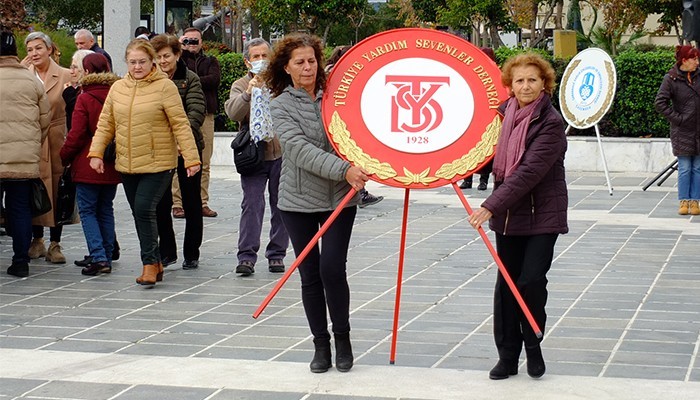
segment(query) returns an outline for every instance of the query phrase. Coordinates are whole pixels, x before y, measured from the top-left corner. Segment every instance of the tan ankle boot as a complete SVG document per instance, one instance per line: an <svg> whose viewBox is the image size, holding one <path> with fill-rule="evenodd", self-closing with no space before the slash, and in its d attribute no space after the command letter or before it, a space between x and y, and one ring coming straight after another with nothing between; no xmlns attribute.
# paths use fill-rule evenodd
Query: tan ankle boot
<svg viewBox="0 0 700 400"><path fill-rule="evenodd" d="M700 215L700 205L698 200L691 200L689 204L689 213L692 215Z"/></svg>
<svg viewBox="0 0 700 400"><path fill-rule="evenodd" d="M158 269L157 270L156 280L157 282L161 282L163 280L163 276L164 268L162 263L158 263L156 264Z"/></svg>
<svg viewBox="0 0 700 400"><path fill-rule="evenodd" d="M66 258L62 253L60 243L52 241L49 246L48 250L46 253L45 260L55 264L61 264L66 263Z"/></svg>
<svg viewBox="0 0 700 400"><path fill-rule="evenodd" d="M143 266L143 271L141 276L136 279L136 283L143 285L155 285L159 271L158 264L147 264Z"/></svg>
<svg viewBox="0 0 700 400"><path fill-rule="evenodd" d="M34 238L31 243L29 249L28 254L31 259L36 259L42 257L46 255L46 250L43 238Z"/></svg>
<svg viewBox="0 0 700 400"><path fill-rule="evenodd" d="M679 215L687 215L689 211L689 200L681 200L678 212Z"/></svg>

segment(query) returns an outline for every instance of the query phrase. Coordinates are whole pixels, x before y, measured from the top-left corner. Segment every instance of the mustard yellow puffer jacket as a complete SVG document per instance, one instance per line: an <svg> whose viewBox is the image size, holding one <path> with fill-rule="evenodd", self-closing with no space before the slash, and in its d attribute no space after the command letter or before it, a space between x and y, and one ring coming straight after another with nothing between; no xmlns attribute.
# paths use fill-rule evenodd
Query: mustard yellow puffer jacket
<svg viewBox="0 0 700 400"><path fill-rule="evenodd" d="M177 166L178 146L185 162L185 168L201 164L193 135L176 86L163 72L154 67L153 71L143 79L137 80L133 79L130 74L112 85L101 113L95 134L93 138L88 157L102 158L107 144L115 138L117 158L115 166L118 172L130 174L153 173L172 169Z"/></svg>

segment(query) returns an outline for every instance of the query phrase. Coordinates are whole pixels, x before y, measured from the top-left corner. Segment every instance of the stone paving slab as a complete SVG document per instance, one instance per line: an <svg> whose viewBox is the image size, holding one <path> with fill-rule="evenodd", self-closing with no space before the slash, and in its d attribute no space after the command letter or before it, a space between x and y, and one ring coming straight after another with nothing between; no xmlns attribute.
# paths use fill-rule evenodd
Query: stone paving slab
<svg viewBox="0 0 700 400"><path fill-rule="evenodd" d="M609 196L603 174L569 173L570 233L559 238L549 279L550 297L544 349L548 370L543 380L534 384L526 375L495 383L486 378L497 357L491 335L491 299L496 267L477 233L468 226L466 213L451 187L411 192L396 363L389 366L404 191L370 182L370 191L386 198L381 203L358 211L348 262L351 291L351 320L357 367L350 374L311 374L307 371L313 348L301 305L298 274L294 274L257 321L250 316L280 277L267 271L265 259L260 260L253 276L242 278L234 274L241 192L239 180L231 168L216 167L213 175L211 207L220 212L218 218L206 218L200 270L184 271L176 264L166 269L165 280L149 290L133 283L140 270L138 244L129 209L121 189L115 202L122 256L109 276L85 277L70 262L86 254L81 227L66 226L62 242L69 264L55 266L36 259L30 266L31 277L20 280L0 272L0 398L217 399L354 399L369 398L434 399L495 397L500 394L533 392L532 398L632 398L654 398L665 391L672 398L700 398L700 271L699 267L700 218L677 216L676 190L670 181L641 192L646 175L612 174L613 196ZM198 370L210 365L236 369L252 367L260 382L252 384L237 379L236 372L212 385L188 380L186 364L195 363ZM143 378L114 377L122 363L121 359L142 365ZM10 265L11 240L0 236L0 265ZM45 363L62 355L68 365L57 376ZM487 193L465 189L472 207L477 207ZM286 388L279 376L291 375L304 384ZM182 240L183 220L175 220L178 241ZM180 378L172 381L161 377L172 372ZM170 366L161 368L158 360L167 360ZM406 385L406 390L394 388L398 381ZM101 372L90 376L92 367Z"/></svg>

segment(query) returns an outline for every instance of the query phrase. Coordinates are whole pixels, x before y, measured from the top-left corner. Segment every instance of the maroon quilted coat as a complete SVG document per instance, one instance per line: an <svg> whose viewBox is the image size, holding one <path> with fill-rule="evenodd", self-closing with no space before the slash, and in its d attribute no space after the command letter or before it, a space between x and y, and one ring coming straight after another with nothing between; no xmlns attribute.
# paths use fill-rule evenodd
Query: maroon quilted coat
<svg viewBox="0 0 700 400"><path fill-rule="evenodd" d="M673 154L677 156L691 156L700 155L700 69L689 74L681 70L675 65L664 77L655 101L655 109L667 118L671 126L670 134Z"/></svg>
<svg viewBox="0 0 700 400"><path fill-rule="evenodd" d="M114 162L105 162L104 174L99 174L90 167L88 153L104 102L110 89L111 84L121 79L112 73L93 73L85 76L81 81L82 92L78 96L72 116L71 128L60 151L60 156L64 165L71 165L73 180L80 183L99 184L117 184L121 182L120 175L115 169Z"/></svg>
<svg viewBox="0 0 700 400"><path fill-rule="evenodd" d="M539 106L534 110L526 138L525 151L520 164L505 181L495 181L493 193L481 204L493 214L490 222L490 229L504 235L530 235L568 232L567 218L568 194L565 178L564 158L567 147L567 142L562 118L552 105L550 97L545 95ZM498 110L503 117L506 102Z"/></svg>

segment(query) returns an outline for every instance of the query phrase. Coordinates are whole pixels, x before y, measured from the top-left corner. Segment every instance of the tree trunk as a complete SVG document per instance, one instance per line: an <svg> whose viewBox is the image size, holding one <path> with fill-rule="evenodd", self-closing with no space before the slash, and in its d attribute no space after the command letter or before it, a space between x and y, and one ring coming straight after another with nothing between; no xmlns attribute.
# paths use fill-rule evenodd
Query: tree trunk
<svg viewBox="0 0 700 400"><path fill-rule="evenodd" d="M260 24L256 18L251 14L251 37L247 39L257 38L261 36L260 33Z"/></svg>
<svg viewBox="0 0 700 400"><path fill-rule="evenodd" d="M556 7L555 27L555 29L560 30L561 30L563 26L562 22L563 18L563 0L557 0Z"/></svg>
<svg viewBox="0 0 700 400"><path fill-rule="evenodd" d="M236 19L234 35L235 51L238 52L242 52L243 48L242 37L243 31L242 27L243 23L242 6L240 1L236 1Z"/></svg>
<svg viewBox="0 0 700 400"><path fill-rule="evenodd" d="M537 17L539 6L539 0L532 0L531 9L530 35L530 40L529 47L531 48L535 46L535 39L537 32L536 33L537 25Z"/></svg>

